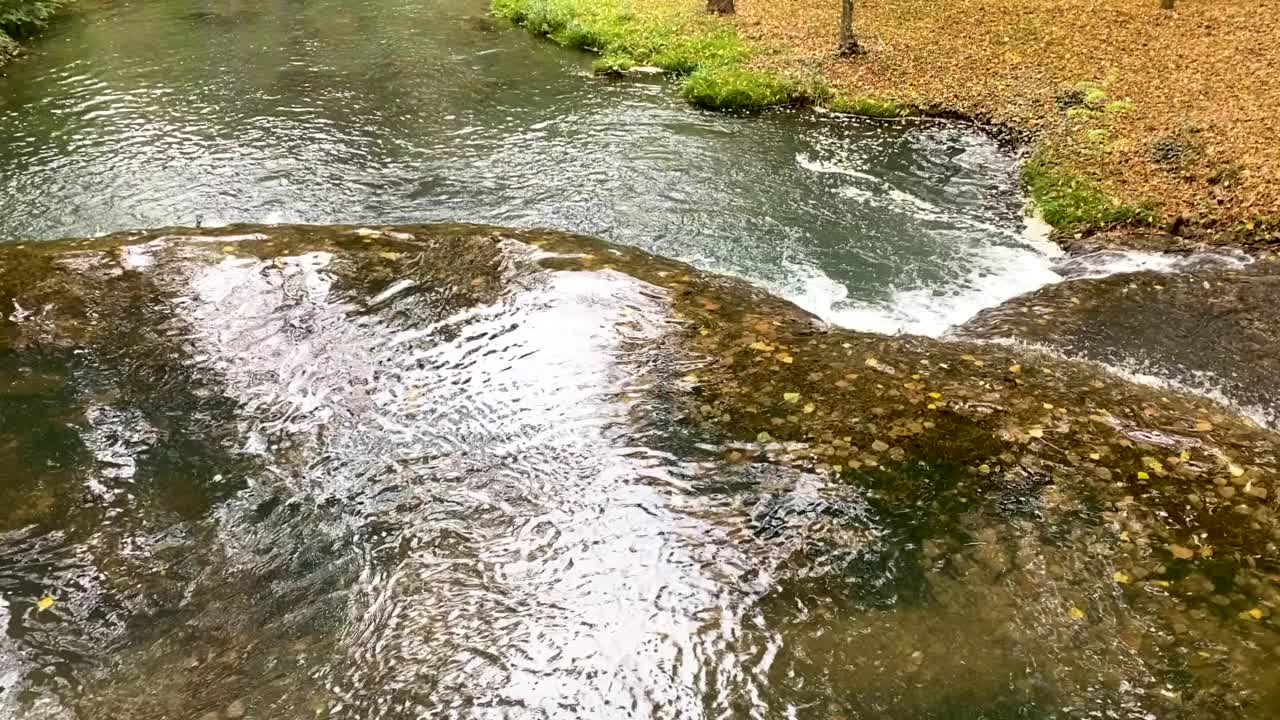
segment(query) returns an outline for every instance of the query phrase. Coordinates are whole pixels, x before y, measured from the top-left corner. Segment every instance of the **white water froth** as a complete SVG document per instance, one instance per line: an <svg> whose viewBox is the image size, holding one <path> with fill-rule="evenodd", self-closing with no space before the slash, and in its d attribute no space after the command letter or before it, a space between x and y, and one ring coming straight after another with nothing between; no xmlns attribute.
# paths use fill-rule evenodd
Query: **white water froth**
<svg viewBox="0 0 1280 720"><path fill-rule="evenodd" d="M1062 253L1029 222L1024 246L995 245L971 249L976 269L952 282L935 286L895 288L886 300L878 302L851 301L847 287L812 265L791 264L792 280L769 289L834 325L856 330L886 334L913 334L938 337L981 311L1047 285L1065 281L1144 271L1175 273L1209 268L1242 267L1251 261L1244 255L1210 253L1180 256L1136 251L1097 253L1061 261Z"/></svg>

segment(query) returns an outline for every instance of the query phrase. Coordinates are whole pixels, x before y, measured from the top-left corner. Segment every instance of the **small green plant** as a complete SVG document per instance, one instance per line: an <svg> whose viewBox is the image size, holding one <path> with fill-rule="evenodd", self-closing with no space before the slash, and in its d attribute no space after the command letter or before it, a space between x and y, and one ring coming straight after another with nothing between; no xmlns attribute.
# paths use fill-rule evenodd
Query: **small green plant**
<svg viewBox="0 0 1280 720"><path fill-rule="evenodd" d="M0 36L23 37L47 24L55 12L65 5L68 0L0 0Z"/></svg>
<svg viewBox="0 0 1280 720"><path fill-rule="evenodd" d="M1081 232L1123 225L1154 225L1158 220L1158 215L1152 204L1132 205L1111 199L1091 181L1063 171L1046 153L1039 153L1027 161L1023 169L1023 179L1034 203L1047 223L1060 232Z"/></svg>

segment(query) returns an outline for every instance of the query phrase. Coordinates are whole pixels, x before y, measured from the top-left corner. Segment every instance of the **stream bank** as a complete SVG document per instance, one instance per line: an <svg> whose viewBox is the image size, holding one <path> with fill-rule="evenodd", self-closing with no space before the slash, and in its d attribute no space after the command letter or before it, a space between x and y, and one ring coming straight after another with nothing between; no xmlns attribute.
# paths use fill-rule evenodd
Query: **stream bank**
<svg viewBox="0 0 1280 720"><path fill-rule="evenodd" d="M1182 2L1174 12L1160 10L1158 3L1071 0L1030 8L1019 2L960 2L941 7L924 0L890 0L857 8L857 29L867 53L843 60L833 54L840 3L812 0L742 0L736 20L707 17L699 0L494 0L494 11L562 44L601 52L601 69L614 70L647 63L686 77L683 93L693 102L712 108L738 110L799 102L883 118L916 114L971 118L1025 137L1035 148L1024 179L1045 217L1064 238L1111 228L1153 228L1208 244L1259 247L1280 241L1280 156L1273 142L1280 113L1280 90L1267 80L1279 66L1275 2ZM1243 102L1227 102L1221 88L1248 89ZM1122 233L1108 235L1118 247L1126 242Z"/></svg>
<svg viewBox="0 0 1280 720"><path fill-rule="evenodd" d="M67 4L68 0L0 0L0 68L23 52L19 41L30 36L46 26L55 13Z"/></svg>

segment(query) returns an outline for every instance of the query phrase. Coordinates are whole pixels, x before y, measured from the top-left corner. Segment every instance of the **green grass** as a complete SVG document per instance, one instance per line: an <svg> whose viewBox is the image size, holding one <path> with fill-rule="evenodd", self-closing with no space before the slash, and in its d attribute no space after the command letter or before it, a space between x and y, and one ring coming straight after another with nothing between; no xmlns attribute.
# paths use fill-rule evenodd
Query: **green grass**
<svg viewBox="0 0 1280 720"><path fill-rule="evenodd" d="M1139 226L1156 224L1160 218L1152 204L1133 205L1120 202L1110 197L1092 182L1063 171L1046 153L1041 152L1029 159L1023 169L1023 179L1034 203L1045 221L1057 231L1066 233L1085 232L1125 225Z"/></svg>
<svg viewBox="0 0 1280 720"><path fill-rule="evenodd" d="M676 6L639 12L626 0L491 0L494 13L566 47L588 50L601 55L594 65L598 72L622 72L640 65L655 66L683 78L682 94L694 104L714 109L730 111L754 110L796 102L805 97L797 85L777 75L747 68L752 50L740 39L731 20L678 10Z"/></svg>

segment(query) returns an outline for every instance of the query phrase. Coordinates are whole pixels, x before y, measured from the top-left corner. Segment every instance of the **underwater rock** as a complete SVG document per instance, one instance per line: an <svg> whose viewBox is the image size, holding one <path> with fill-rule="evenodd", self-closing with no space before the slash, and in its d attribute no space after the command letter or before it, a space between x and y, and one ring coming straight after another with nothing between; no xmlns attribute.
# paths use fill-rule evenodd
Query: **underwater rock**
<svg viewBox="0 0 1280 720"><path fill-rule="evenodd" d="M1091 366L1020 347L841 331L748 284L587 237L485 226L243 227L203 231L173 229L0 248L0 297L12 307L0 323L0 588L12 609L0 667L26 666L18 718L49 697L75 717L161 718L247 708L265 718L467 717L463 708L504 708L517 716L602 717L628 712L668 718L734 715L906 718L992 717L1271 718L1280 708L1277 482L1277 435L1205 399L1125 381ZM31 604L52 591L57 612L37 613Z"/></svg>
<svg viewBox="0 0 1280 720"><path fill-rule="evenodd" d="M1053 284L984 311L954 331L952 337L986 340L1013 340L1072 357L1095 361L1136 374L1154 377L1196 391L1215 394L1247 410L1258 420L1272 425L1280 416L1280 308L1274 300L1280 293L1280 262L1265 256L1245 267L1201 270L1191 273L1136 272Z"/></svg>

